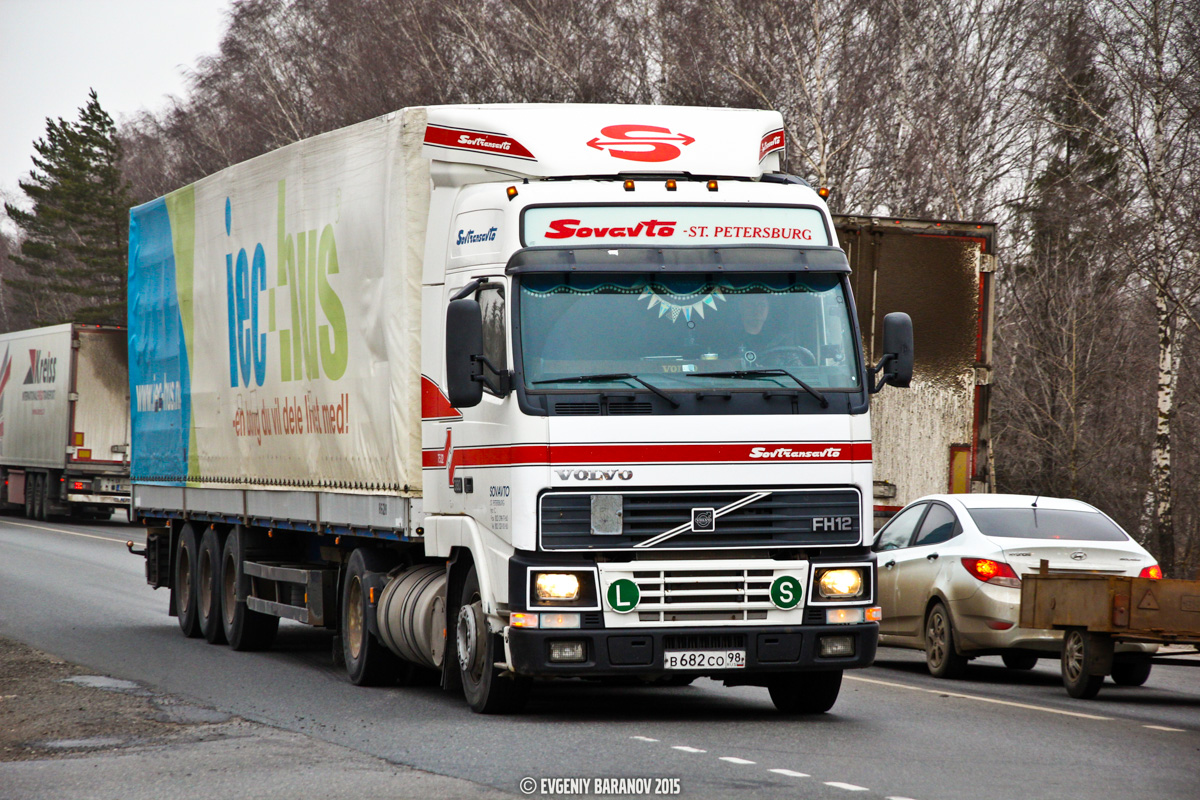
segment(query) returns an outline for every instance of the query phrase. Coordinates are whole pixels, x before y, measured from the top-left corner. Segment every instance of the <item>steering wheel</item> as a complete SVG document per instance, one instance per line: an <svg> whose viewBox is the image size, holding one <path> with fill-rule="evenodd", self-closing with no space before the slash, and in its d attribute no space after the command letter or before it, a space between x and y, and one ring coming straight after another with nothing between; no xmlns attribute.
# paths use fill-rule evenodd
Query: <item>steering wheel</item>
<svg viewBox="0 0 1200 800"><path fill-rule="evenodd" d="M770 348L759 355L759 364L765 367L776 366L787 367L791 366L808 367L817 366L817 359L814 353L807 348L797 345L782 345Z"/></svg>

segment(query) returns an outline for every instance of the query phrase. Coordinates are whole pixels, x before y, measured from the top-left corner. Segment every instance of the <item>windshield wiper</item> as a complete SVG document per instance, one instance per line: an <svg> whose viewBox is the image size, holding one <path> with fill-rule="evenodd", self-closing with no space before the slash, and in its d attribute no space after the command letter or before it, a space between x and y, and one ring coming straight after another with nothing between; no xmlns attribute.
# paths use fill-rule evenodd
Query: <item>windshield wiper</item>
<svg viewBox="0 0 1200 800"><path fill-rule="evenodd" d="M686 373L686 377L718 377L751 378L769 377L783 375L789 377L800 387L806 391L820 402L822 408L828 408L829 402L825 395L802 380L788 370L780 368L767 369L739 370L731 371Z"/></svg>
<svg viewBox="0 0 1200 800"><path fill-rule="evenodd" d="M664 391L634 374L628 373L620 373L616 374L585 375L563 378L533 381L531 385L537 385L551 383L580 383L625 380L633 380L640 384L669 403L675 408L681 407L679 401Z"/></svg>

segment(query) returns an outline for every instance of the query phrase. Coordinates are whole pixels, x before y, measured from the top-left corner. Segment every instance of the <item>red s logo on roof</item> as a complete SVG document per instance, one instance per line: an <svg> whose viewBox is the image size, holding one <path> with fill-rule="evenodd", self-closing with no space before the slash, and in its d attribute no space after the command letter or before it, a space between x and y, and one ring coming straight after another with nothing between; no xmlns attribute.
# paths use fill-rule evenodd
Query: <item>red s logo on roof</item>
<svg viewBox="0 0 1200 800"><path fill-rule="evenodd" d="M611 156L633 161L650 162L663 162L677 158L682 152L681 147L689 145L696 140L685 134L676 134L663 127L647 125L610 125L601 129L601 134L604 138L597 137L587 142L587 146L600 150L607 150Z"/></svg>

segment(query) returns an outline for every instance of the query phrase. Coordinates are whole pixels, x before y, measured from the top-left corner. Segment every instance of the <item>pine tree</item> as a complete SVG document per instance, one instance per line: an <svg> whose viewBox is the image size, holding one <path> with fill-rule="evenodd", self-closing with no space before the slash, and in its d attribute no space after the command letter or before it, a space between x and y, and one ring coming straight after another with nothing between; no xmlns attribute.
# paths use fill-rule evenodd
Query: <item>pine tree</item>
<svg viewBox="0 0 1200 800"><path fill-rule="evenodd" d="M20 251L10 259L25 275L4 277L14 301L31 309L37 325L71 321L114 324L125 324L128 190L119 170L120 149L113 120L100 106L94 89L77 122L47 119L46 136L33 144L37 154L29 181L18 184L33 205L29 212L6 202L5 211L23 233Z"/></svg>

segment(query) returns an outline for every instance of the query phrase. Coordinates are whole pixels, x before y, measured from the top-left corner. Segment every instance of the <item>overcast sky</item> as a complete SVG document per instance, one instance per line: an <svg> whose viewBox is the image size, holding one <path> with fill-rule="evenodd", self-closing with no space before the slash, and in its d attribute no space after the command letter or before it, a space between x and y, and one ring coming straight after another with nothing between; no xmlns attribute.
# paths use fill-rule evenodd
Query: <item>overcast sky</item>
<svg viewBox="0 0 1200 800"><path fill-rule="evenodd" d="M44 136L46 117L76 120L91 87L96 90L102 107L119 123L142 109L160 110L169 96L185 94L184 72L194 67L201 56L216 52L232 0L0 0L0 191L8 200L21 198L16 182L32 169L33 141Z"/></svg>

